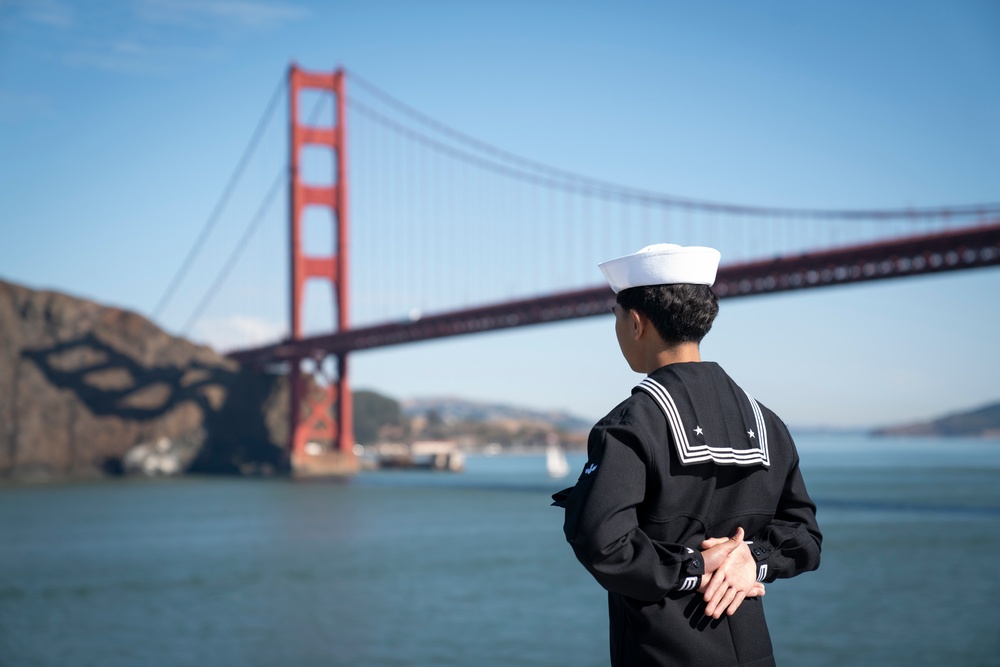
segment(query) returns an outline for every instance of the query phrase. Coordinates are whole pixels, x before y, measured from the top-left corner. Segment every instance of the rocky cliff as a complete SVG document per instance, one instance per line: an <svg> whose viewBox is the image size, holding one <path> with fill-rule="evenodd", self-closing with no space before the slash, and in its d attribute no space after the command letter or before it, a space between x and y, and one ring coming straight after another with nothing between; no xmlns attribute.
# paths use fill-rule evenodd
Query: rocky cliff
<svg viewBox="0 0 1000 667"><path fill-rule="evenodd" d="M164 453L172 449L184 472L255 473L288 469L282 446L287 420L284 379L252 372L206 347L169 335L138 314L49 291L37 291L0 280L0 479L39 479L95 476L123 471L127 453L139 446Z"/></svg>

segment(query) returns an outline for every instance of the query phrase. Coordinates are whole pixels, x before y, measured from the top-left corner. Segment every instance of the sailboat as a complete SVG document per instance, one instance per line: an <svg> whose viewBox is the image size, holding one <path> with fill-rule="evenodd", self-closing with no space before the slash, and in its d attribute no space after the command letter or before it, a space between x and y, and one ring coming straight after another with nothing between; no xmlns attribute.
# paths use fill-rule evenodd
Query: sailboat
<svg viewBox="0 0 1000 667"><path fill-rule="evenodd" d="M569 472L569 466L565 454L563 450L557 441L550 440L547 445L546 450L546 464L549 477L554 478L561 478L566 476Z"/></svg>

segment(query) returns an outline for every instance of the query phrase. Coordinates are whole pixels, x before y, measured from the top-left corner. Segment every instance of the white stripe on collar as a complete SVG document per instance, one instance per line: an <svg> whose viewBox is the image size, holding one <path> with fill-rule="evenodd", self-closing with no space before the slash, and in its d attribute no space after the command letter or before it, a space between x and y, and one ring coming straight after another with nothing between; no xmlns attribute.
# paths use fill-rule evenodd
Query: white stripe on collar
<svg viewBox="0 0 1000 667"><path fill-rule="evenodd" d="M762 465L769 468L769 458L766 427L760 407L754 399L744 391L753 411L757 427L756 438L758 445L757 449L735 449L731 447L710 447L705 444L691 444L677 407L671 395L659 382L647 377L636 387L649 394L664 412L674 440L681 463L685 465L710 461L723 465Z"/></svg>

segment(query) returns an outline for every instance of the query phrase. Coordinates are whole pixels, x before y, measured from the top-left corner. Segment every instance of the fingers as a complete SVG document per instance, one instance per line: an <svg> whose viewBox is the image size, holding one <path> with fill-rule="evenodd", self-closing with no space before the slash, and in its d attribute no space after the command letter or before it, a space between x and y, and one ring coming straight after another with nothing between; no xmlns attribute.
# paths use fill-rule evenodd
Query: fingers
<svg viewBox="0 0 1000 667"><path fill-rule="evenodd" d="M726 615L732 616L736 611L739 607L746 596L743 592L737 592L733 600L726 609ZM715 618L721 617L721 613Z"/></svg>
<svg viewBox="0 0 1000 667"><path fill-rule="evenodd" d="M708 604L706 607L705 615L716 619L721 618L722 614L731 606L739 595L742 602L742 595L736 588L728 587L723 593L718 601ZM736 602L736 608L740 604Z"/></svg>
<svg viewBox="0 0 1000 667"><path fill-rule="evenodd" d="M719 537L717 538L709 538L705 540L701 544L701 550L706 550L725 543L731 538Z"/></svg>
<svg viewBox="0 0 1000 667"><path fill-rule="evenodd" d="M703 594L704 599L708 603L713 602L725 583L725 573L717 570L711 578Z"/></svg>
<svg viewBox="0 0 1000 667"><path fill-rule="evenodd" d="M723 549L728 553L739 547L742 543L742 541L738 541L732 538L710 538L703 541L700 548L703 551L714 549Z"/></svg>
<svg viewBox="0 0 1000 667"><path fill-rule="evenodd" d="M732 616L746 598L760 597L765 594L764 586L760 584L756 584L748 591L744 591L731 586L726 587L719 595L717 599L710 600L706 597L706 606L704 615L717 619L721 618L723 613Z"/></svg>
<svg viewBox="0 0 1000 667"><path fill-rule="evenodd" d="M724 544L728 542L732 542L730 551L738 546L745 539L745 531L740 527L738 527L736 533L730 538L719 537L706 539L701 544L701 550L706 550Z"/></svg>
<svg viewBox="0 0 1000 667"><path fill-rule="evenodd" d="M764 595L764 584L755 581L757 571L756 564L744 542L745 534L743 528L737 528L733 536L723 541L719 538L706 539L703 543L713 545L703 553L707 575L703 577L702 586L698 589L702 592L705 605L705 615L718 620L724 614L733 615L747 597L758 597Z"/></svg>
<svg viewBox="0 0 1000 667"><path fill-rule="evenodd" d="M705 588L704 597L707 602L714 599L721 586L727 585L728 571L728 565L731 560L730 556L738 547L743 546L742 535L742 529L739 529L734 537L719 545L713 551L703 552L706 571L717 573Z"/></svg>
<svg viewBox="0 0 1000 667"><path fill-rule="evenodd" d="M742 528L738 528L733 537L729 538L710 538L702 542L702 553L705 564L705 570L709 572L713 571L719 567L726 559L733 552L744 545L743 539L744 533Z"/></svg>
<svg viewBox="0 0 1000 667"><path fill-rule="evenodd" d="M727 590L732 588L732 582L725 568L720 568L714 572L710 581L703 594L704 600L710 605L717 602L723 597Z"/></svg>

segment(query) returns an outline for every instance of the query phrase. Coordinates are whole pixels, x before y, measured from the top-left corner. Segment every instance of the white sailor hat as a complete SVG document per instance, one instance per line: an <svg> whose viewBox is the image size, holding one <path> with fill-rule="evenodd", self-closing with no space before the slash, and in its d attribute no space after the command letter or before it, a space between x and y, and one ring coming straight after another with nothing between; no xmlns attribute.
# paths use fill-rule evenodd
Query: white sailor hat
<svg viewBox="0 0 1000 667"><path fill-rule="evenodd" d="M715 280L721 256L720 252L714 248L698 246L685 247L674 244L662 243L647 246L635 253L600 263L599 267L615 293L632 287L667 284L698 284L711 286Z"/></svg>

